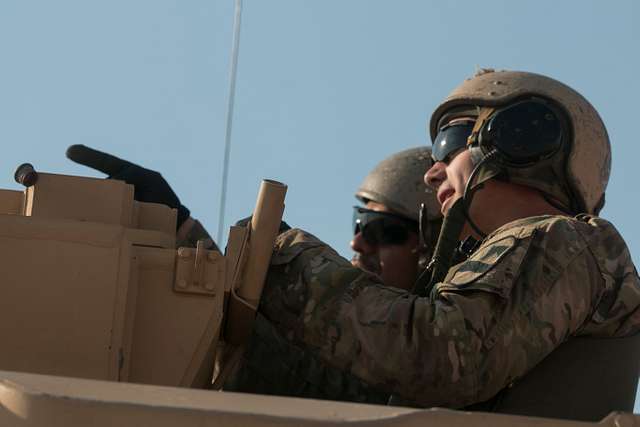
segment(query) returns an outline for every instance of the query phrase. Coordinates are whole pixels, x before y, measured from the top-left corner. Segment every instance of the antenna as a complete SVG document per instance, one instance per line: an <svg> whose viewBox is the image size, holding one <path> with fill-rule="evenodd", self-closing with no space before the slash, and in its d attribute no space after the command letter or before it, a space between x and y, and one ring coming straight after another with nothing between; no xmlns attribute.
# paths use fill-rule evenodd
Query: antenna
<svg viewBox="0 0 640 427"><path fill-rule="evenodd" d="M220 200L219 221L216 241L220 244L222 240L226 203L226 198L231 141L236 82L241 20L242 4L242 0L235 0L235 5L231 59L229 73L229 82L228 103L226 115L225 146L221 194Z"/></svg>

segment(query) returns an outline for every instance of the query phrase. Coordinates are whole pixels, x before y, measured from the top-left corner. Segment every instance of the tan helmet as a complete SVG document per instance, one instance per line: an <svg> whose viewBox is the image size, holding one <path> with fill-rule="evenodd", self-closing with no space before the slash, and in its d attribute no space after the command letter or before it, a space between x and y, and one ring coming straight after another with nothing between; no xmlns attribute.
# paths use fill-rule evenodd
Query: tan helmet
<svg viewBox="0 0 640 427"><path fill-rule="evenodd" d="M363 202L372 201L383 204L396 212L414 220L418 221L420 204L425 203L428 220L433 220L441 217L439 205L437 201L435 192L424 184L424 174L432 166L431 151L430 147L422 146L401 151L381 161L365 178L354 196Z"/></svg>
<svg viewBox="0 0 640 427"><path fill-rule="evenodd" d="M610 173L611 159L611 151L607 131L597 111L586 99L573 89L549 77L528 72L483 70L471 78L466 80L451 92L449 96L440 104L431 116L429 131L433 140L444 121L456 110L469 112L473 107L505 107L526 98L542 98L551 102L563 111L569 127L570 137L569 145L556 156L555 166L547 171L536 170L536 166L507 170L508 179L516 183L533 187L551 196L565 206L591 213L598 213L604 203L604 196ZM551 177L547 172L555 173ZM566 183L558 183L562 179Z"/></svg>

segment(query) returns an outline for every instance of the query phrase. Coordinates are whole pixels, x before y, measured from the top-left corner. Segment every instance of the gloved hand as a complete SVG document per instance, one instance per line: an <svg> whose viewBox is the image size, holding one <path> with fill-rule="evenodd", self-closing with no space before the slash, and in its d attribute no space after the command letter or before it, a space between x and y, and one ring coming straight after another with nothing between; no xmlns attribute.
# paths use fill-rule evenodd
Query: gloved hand
<svg viewBox="0 0 640 427"><path fill-rule="evenodd" d="M145 168L114 156L91 148L84 145L79 144L70 146L67 150L66 155L70 160L97 170L108 175L107 179L121 180L134 186L134 197L136 201L158 203L177 209L177 229L191 216L189 209L182 205L178 197L160 173Z"/></svg>

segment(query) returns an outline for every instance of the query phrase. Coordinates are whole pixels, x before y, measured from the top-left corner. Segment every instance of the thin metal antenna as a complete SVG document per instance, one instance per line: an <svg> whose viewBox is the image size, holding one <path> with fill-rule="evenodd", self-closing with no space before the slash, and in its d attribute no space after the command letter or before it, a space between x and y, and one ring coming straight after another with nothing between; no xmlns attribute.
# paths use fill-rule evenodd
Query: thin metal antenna
<svg viewBox="0 0 640 427"><path fill-rule="evenodd" d="M226 115L225 146L220 204L218 229L216 241L221 244L223 234L226 203L226 198L231 141L236 82L240 35L242 4L242 0L235 0L235 6L231 60L229 72L229 84L228 103Z"/></svg>

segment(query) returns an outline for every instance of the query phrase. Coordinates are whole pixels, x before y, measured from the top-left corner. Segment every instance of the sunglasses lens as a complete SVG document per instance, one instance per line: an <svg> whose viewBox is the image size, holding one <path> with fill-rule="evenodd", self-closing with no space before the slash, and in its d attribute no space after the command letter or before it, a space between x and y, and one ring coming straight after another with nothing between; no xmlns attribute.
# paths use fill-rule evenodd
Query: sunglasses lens
<svg viewBox="0 0 640 427"><path fill-rule="evenodd" d="M407 240L409 236L409 231L414 228L413 221L388 213L373 211L367 209L356 207L354 210L354 234L361 233L366 242L371 245L376 245L380 244L387 245L397 245L404 244Z"/></svg>
<svg viewBox="0 0 640 427"><path fill-rule="evenodd" d="M381 243L381 238L383 234L383 228L380 220L368 222L365 226L361 228L361 232L362 236L367 243L371 245L377 245Z"/></svg>
<svg viewBox="0 0 640 427"><path fill-rule="evenodd" d="M355 235L361 232L362 226L362 215L360 211L361 208L355 207L354 208L352 221L353 229L353 234Z"/></svg>
<svg viewBox="0 0 640 427"><path fill-rule="evenodd" d="M381 221L373 222L369 226L373 226L377 224L382 224L378 228L377 232L379 244L388 245L399 245L403 244L407 241L408 235L408 231L405 225L397 224L384 224L384 220Z"/></svg>
<svg viewBox="0 0 640 427"><path fill-rule="evenodd" d="M435 137L432 147L432 156L435 162L439 162L446 161L449 155L460 149L466 148L467 140L473 129L473 124L466 122L449 126L444 126Z"/></svg>

